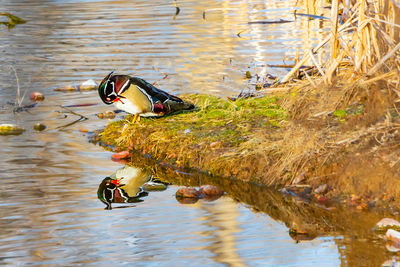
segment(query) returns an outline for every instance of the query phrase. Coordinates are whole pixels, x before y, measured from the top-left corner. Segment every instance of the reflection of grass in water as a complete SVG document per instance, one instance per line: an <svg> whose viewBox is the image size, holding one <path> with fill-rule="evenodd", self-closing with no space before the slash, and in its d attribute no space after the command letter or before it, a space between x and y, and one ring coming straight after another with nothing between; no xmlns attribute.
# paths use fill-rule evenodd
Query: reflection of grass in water
<svg viewBox="0 0 400 267"><path fill-rule="evenodd" d="M0 13L0 16L4 16L8 18L8 22L0 21L0 24L2 24L8 27L9 30L16 26L14 25L26 23L26 21L16 16L9 13Z"/></svg>

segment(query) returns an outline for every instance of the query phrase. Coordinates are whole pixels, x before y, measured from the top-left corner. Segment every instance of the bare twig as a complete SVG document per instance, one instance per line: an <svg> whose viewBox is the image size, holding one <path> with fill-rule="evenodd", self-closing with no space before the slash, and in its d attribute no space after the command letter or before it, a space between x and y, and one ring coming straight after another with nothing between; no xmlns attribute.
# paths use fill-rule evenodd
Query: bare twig
<svg viewBox="0 0 400 267"><path fill-rule="evenodd" d="M17 92L16 96L15 105L16 106L20 107L22 101L20 101L20 89L19 80L16 70L13 66L10 66L10 67L13 71L16 78L17 86Z"/></svg>
<svg viewBox="0 0 400 267"><path fill-rule="evenodd" d="M59 106L62 108L66 110L67 110L67 112L80 117L80 118L72 122L62 126L57 127L56 129L63 129L67 127L82 121L88 120L89 119L85 116L75 112L68 108L64 106Z"/></svg>

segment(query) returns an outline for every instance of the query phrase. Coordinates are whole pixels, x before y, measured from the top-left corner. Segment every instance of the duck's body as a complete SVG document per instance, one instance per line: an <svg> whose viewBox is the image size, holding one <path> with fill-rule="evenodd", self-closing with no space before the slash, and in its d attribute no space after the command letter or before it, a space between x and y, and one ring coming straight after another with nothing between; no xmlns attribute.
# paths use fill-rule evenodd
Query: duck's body
<svg viewBox="0 0 400 267"><path fill-rule="evenodd" d="M106 77L105 77L99 86L98 90L101 98L104 103L109 105L114 104L120 109L137 116L161 116L172 113L176 111L193 109L194 105L166 92L159 89L142 79L135 77L131 77L127 75L114 75L111 73Z"/></svg>

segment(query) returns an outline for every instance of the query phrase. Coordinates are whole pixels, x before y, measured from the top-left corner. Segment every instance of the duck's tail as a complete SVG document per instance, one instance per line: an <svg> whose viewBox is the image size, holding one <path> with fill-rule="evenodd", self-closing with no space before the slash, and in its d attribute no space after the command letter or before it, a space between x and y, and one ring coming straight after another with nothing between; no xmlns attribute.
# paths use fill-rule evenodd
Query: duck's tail
<svg viewBox="0 0 400 267"><path fill-rule="evenodd" d="M195 105L189 102L184 101L180 102L172 101L169 100L165 102L167 109L167 114L179 111L187 110L191 110L195 109Z"/></svg>

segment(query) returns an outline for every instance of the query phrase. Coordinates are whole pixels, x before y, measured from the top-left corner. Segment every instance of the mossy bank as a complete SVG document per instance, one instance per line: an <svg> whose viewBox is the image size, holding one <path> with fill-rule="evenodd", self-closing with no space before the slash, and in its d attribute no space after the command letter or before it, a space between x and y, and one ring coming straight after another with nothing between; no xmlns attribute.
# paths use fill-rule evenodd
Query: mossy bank
<svg viewBox="0 0 400 267"><path fill-rule="evenodd" d="M382 87L379 79L369 80L365 78L338 77L338 81L331 86L311 86L305 82L290 86L278 94L266 94L262 96L232 101L205 95L183 95L184 99L195 104L196 110L158 118L144 118L138 123L132 124L133 116L127 116L124 120L111 122L100 135L101 141L121 149L137 150L159 161L184 169L196 169L220 177L232 177L245 181L254 182L279 188L303 184L311 187L316 197L342 200L360 209L366 209L371 205L391 201L394 207L398 205L395 199L400 196L400 186L397 156L400 152L396 144L400 140L398 107L395 101L397 97L387 86ZM324 190L318 189L321 185L325 185Z"/></svg>
<svg viewBox="0 0 400 267"><path fill-rule="evenodd" d="M105 143L111 144L122 148L133 148L142 152L151 154L154 158L182 168L195 168L218 176L236 176L246 180L255 180L260 181L265 178L264 172L265 162L261 163L256 148L259 137L271 136L278 133L287 120L288 113L280 104L280 96L272 96L232 101L224 100L213 96L201 95L184 95L184 99L196 105L196 110L188 112L183 112L159 118L142 118L139 123L131 123L134 116L129 116L124 120L113 122L108 125L101 135L101 140Z"/></svg>

